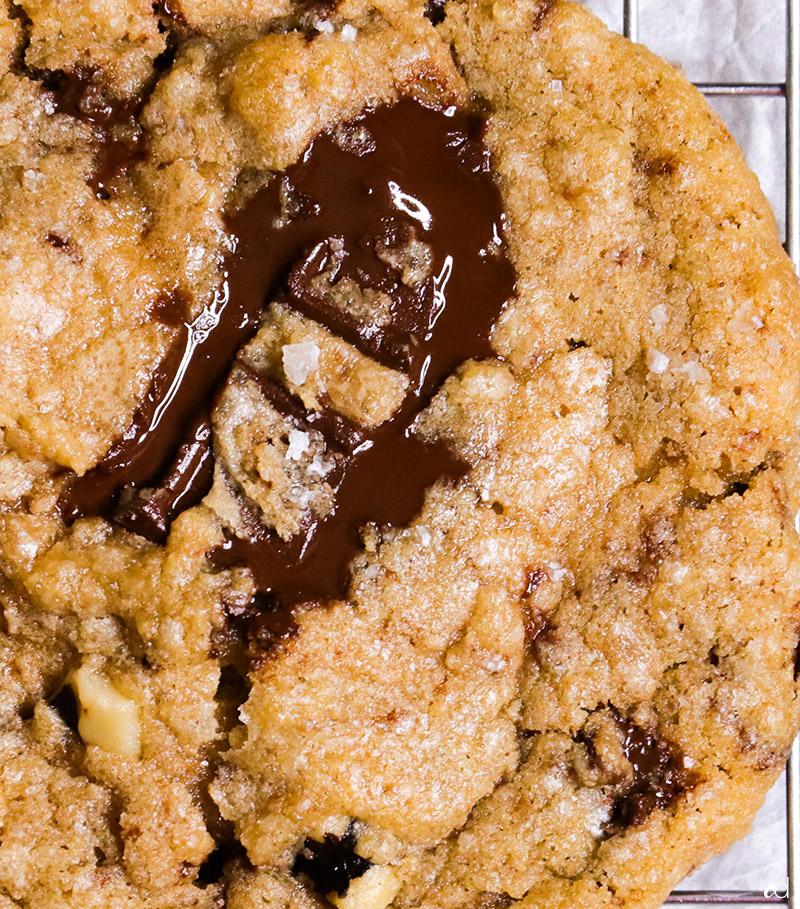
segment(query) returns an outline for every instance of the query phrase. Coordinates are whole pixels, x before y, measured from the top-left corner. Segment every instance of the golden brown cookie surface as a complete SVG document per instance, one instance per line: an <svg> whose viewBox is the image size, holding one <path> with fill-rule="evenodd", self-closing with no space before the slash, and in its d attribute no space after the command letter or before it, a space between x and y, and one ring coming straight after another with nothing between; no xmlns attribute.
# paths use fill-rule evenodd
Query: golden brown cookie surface
<svg viewBox="0 0 800 909"><path fill-rule="evenodd" d="M607 31L578 4L529 0L278 2L59 3L6 3L0 24L0 389L0 604L0 905L32 907L309 907L329 900L342 909L426 906L655 907L685 873L741 835L786 758L794 732L800 586L797 533L798 287L764 199L724 126L674 68Z"/></svg>

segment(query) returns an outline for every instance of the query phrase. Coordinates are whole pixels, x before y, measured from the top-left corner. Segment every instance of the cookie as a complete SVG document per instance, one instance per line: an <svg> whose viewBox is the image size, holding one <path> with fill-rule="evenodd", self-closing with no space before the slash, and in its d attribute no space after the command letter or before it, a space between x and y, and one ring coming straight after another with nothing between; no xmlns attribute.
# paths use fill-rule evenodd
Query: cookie
<svg viewBox="0 0 800 909"><path fill-rule="evenodd" d="M0 907L337 908L656 907L684 875L742 835L784 764L796 730L800 584L797 535L800 293L766 201L724 125L676 69L606 29L579 4L546 0L292 0L125 2L7 0L0 18L0 343L0 605Z"/></svg>

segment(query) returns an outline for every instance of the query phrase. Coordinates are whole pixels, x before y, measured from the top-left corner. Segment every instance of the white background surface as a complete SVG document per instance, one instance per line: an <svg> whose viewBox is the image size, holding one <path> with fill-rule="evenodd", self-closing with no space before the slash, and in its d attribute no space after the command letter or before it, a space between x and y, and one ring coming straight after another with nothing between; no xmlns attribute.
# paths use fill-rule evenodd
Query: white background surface
<svg viewBox="0 0 800 909"><path fill-rule="evenodd" d="M639 0L639 39L652 50L682 67L694 82L781 82L785 81L786 7L784 0ZM782 778L768 797L749 834L725 855L713 860L681 885L681 889L745 890L762 892L767 888L782 885L786 877L785 783ZM774 209L783 236L785 228L785 99L728 97L710 99L740 143ZM622 30L622 0L585 0L585 4L618 31Z"/></svg>

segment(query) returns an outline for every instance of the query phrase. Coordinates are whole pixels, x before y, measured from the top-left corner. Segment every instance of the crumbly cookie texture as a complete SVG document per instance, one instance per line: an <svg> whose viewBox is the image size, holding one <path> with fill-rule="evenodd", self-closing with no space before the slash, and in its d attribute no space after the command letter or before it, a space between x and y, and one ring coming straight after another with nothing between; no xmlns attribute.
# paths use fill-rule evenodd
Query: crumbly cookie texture
<svg viewBox="0 0 800 909"><path fill-rule="evenodd" d="M21 0L17 7L29 20L28 45L25 51L25 63L33 69L54 70L73 70L82 68L101 69L109 87L122 94L133 94L152 78L154 61L166 48L166 38L149 0L100 0Z"/></svg>
<svg viewBox="0 0 800 909"><path fill-rule="evenodd" d="M723 124L675 68L608 31L578 3L526 0L294 2L15 0L0 6L0 275L0 906L35 908L337 909L547 907L654 909L685 874L742 835L783 764L800 721L797 703L800 554L797 534L800 292L765 199ZM342 126L362 112L409 97L433 108L468 107L486 117L485 142L506 213L506 240L518 283L492 334L492 356L459 364L412 424L416 437L451 447L465 469L432 485L408 526L365 526L345 599L301 603L288 620L245 569L213 558L232 533L252 543L271 530L287 545L333 512L347 456L312 418L332 414L350 434L382 431L411 394L408 376L274 295L209 409L214 469L206 499L179 514L162 546L101 515L66 523L59 502L69 481L97 466L134 422L160 364L224 297L226 267L238 246L230 218L324 132L359 156L370 139ZM392 322L392 299L332 269L307 282L343 317L381 328ZM409 289L432 279L430 248L416 235L379 247L379 256ZM302 217L305 205L285 190L281 218Z"/></svg>

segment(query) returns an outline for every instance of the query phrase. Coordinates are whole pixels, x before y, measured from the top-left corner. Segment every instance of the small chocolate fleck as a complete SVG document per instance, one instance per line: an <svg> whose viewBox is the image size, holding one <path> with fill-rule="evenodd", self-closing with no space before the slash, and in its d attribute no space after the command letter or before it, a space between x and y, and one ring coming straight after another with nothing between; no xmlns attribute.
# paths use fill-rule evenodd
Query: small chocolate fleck
<svg viewBox="0 0 800 909"><path fill-rule="evenodd" d="M299 631L292 609L283 609L277 598L269 594L257 593L247 605L237 606L228 604L224 606L225 624L213 634L211 657L227 660L244 661L241 665L253 669L261 665L281 646L293 638Z"/></svg>
<svg viewBox="0 0 800 909"><path fill-rule="evenodd" d="M185 18L176 0L156 0L153 5L154 10L160 18L174 24L183 26L185 23Z"/></svg>
<svg viewBox="0 0 800 909"><path fill-rule="evenodd" d="M659 176L663 176L668 177L673 175L677 166L675 160L661 157L651 158L638 150L634 152L633 163L634 170L639 173L648 178L653 178Z"/></svg>
<svg viewBox="0 0 800 909"><path fill-rule="evenodd" d="M636 567L630 574L632 581L649 586L654 583L660 566L675 546L675 528L671 519L665 514L654 513L645 517L639 536L640 540L640 547L638 553L638 563Z"/></svg>
<svg viewBox="0 0 800 909"><path fill-rule="evenodd" d="M544 634L548 627L548 616L542 612L538 611L527 615L524 624L524 639L526 648L529 652L533 650L539 638Z"/></svg>
<svg viewBox="0 0 800 909"><path fill-rule="evenodd" d="M293 874L303 874L309 878L317 892L324 896L333 892L342 897L347 891L352 880L362 876L371 867L372 863L355 852L356 838L351 826L342 838L330 833L326 833L322 842L307 838L301 851L296 857L292 870Z"/></svg>
<svg viewBox="0 0 800 909"><path fill-rule="evenodd" d="M531 596L536 589L547 579L547 574L542 568L537 568L529 571L523 595L526 597Z"/></svg>
<svg viewBox="0 0 800 909"><path fill-rule="evenodd" d="M573 351L579 349L588 347L587 341L572 338L568 338L567 341L568 350Z"/></svg>
<svg viewBox="0 0 800 909"><path fill-rule="evenodd" d="M340 4L341 0L301 0L298 5L303 16L325 19L334 13Z"/></svg>
<svg viewBox="0 0 800 909"><path fill-rule="evenodd" d="M75 246L70 238L66 238L55 232L49 232L45 238L47 243L55 249L62 251L69 259L78 264L82 261L82 256Z"/></svg>
<svg viewBox="0 0 800 909"><path fill-rule="evenodd" d="M247 656L254 667L259 665L281 645L286 643L298 634L299 628L290 609L278 609L262 612L251 622L249 634L249 645L247 649Z"/></svg>
<svg viewBox="0 0 800 909"><path fill-rule="evenodd" d="M531 27L534 32L539 31L543 26L545 21L556 5L556 0L541 0L532 20Z"/></svg>
<svg viewBox="0 0 800 909"><path fill-rule="evenodd" d="M444 21L446 13L446 6L447 0L427 0L425 7L425 15L433 25L439 25Z"/></svg>
<svg viewBox="0 0 800 909"><path fill-rule="evenodd" d="M794 680L797 681L800 677L800 629L797 634L799 639L795 650L794 663ZM800 604L796 604L796 609L800 609Z"/></svg>

